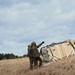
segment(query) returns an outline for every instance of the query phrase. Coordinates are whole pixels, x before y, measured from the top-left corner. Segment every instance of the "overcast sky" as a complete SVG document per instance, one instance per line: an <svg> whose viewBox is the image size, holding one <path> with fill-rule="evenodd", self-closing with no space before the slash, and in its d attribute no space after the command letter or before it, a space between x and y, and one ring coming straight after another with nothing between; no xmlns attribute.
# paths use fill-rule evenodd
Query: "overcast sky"
<svg viewBox="0 0 75 75"><path fill-rule="evenodd" d="M0 53L13 53L17 55L22 55L27 53L27 45L31 43L32 41L36 41L37 45L38 44L43 41L45 41L45 44L41 47L51 44L53 42L58 42L63 41L69 39L75 40L75 0L0 0Z"/></svg>

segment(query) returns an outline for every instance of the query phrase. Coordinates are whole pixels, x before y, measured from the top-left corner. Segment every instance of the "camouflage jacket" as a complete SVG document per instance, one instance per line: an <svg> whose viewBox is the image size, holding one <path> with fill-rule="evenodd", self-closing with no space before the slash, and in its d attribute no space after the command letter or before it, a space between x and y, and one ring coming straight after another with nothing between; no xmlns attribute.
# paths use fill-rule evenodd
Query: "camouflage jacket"
<svg viewBox="0 0 75 75"><path fill-rule="evenodd" d="M34 57L34 51L33 51L31 46L29 46L28 49L28 56L30 57Z"/></svg>
<svg viewBox="0 0 75 75"><path fill-rule="evenodd" d="M39 50L38 52L38 48L44 43L40 43L40 44L35 46L35 45L32 46L33 54L34 57L39 57L40 55Z"/></svg>

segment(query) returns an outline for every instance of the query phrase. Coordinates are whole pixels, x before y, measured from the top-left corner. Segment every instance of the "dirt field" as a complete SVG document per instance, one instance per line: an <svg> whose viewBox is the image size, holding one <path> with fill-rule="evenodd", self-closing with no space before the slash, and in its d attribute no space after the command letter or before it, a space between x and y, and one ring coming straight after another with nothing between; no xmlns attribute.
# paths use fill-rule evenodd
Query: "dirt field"
<svg viewBox="0 0 75 75"><path fill-rule="evenodd" d="M29 69L29 62L28 58L15 59L9 60L4 60L0 61L0 75L75 75L75 56L71 56L70 58L62 60L60 60L47 66L43 66L39 68L39 67L32 70Z"/></svg>

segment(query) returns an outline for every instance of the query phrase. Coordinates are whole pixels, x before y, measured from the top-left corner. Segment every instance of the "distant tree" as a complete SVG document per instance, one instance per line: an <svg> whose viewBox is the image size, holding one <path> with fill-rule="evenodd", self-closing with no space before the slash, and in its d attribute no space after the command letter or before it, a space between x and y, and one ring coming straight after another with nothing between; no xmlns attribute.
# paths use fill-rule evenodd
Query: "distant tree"
<svg viewBox="0 0 75 75"><path fill-rule="evenodd" d="M28 57L28 55L26 54L24 54L23 57Z"/></svg>
<svg viewBox="0 0 75 75"><path fill-rule="evenodd" d="M1 54L0 52L0 59L1 61L4 57L4 54L3 53Z"/></svg>
<svg viewBox="0 0 75 75"><path fill-rule="evenodd" d="M11 53L11 54L8 53L8 54L6 54L4 56L6 59L13 59L16 58L16 56L14 54ZM18 57L18 56L17 57Z"/></svg>
<svg viewBox="0 0 75 75"><path fill-rule="evenodd" d="M16 55L15 57L18 58L20 57Z"/></svg>
<svg viewBox="0 0 75 75"><path fill-rule="evenodd" d="M0 53L0 60L5 59L11 59L20 58L27 57L29 55L25 54L23 56L19 56L12 54L14 53L8 54L10 53L5 54L1 53L3 54Z"/></svg>

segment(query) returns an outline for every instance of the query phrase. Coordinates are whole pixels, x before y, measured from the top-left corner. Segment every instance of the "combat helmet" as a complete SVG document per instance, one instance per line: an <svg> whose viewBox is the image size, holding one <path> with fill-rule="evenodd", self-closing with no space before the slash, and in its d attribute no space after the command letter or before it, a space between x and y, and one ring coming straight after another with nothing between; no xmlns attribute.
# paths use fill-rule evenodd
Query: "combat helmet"
<svg viewBox="0 0 75 75"><path fill-rule="evenodd" d="M32 41L31 46L36 45L36 44L37 43L33 42Z"/></svg>

